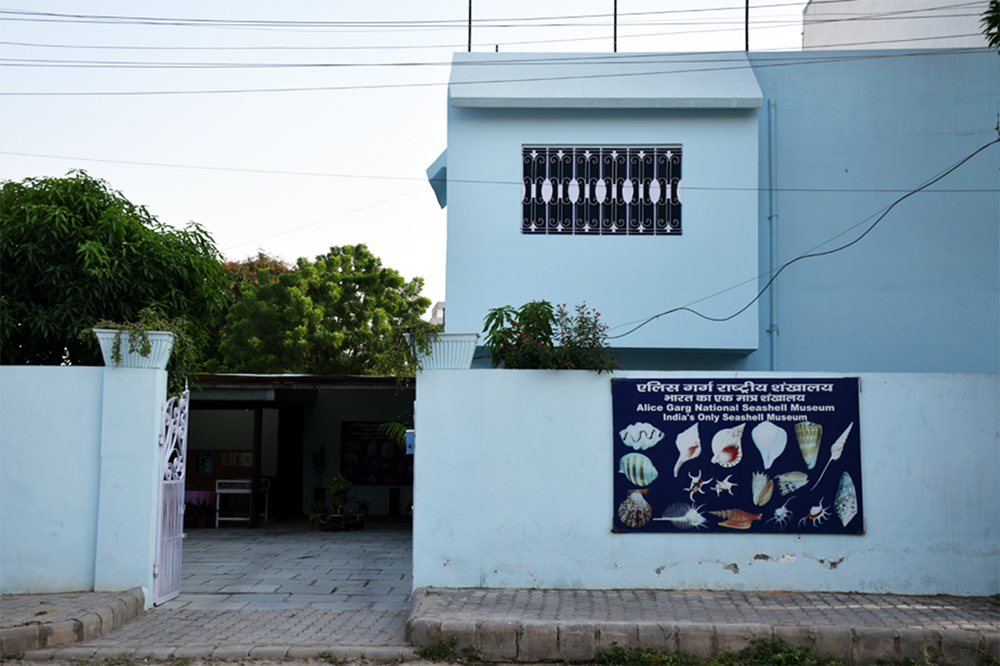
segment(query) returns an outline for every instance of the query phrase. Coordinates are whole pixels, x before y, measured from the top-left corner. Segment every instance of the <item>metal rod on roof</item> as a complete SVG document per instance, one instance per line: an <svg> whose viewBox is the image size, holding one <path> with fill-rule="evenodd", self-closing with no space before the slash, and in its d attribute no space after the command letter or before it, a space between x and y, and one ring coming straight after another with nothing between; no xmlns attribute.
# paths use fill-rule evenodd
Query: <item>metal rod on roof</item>
<svg viewBox="0 0 1000 666"><path fill-rule="evenodd" d="M468 51L471 52L472 42L472 0L469 0L469 7L468 30Z"/></svg>
<svg viewBox="0 0 1000 666"><path fill-rule="evenodd" d="M745 51L749 53L749 24L750 4L750 0L746 0L745 19Z"/></svg>
<svg viewBox="0 0 1000 666"><path fill-rule="evenodd" d="M613 46L614 52L617 52L617 0L614 0L614 29Z"/></svg>

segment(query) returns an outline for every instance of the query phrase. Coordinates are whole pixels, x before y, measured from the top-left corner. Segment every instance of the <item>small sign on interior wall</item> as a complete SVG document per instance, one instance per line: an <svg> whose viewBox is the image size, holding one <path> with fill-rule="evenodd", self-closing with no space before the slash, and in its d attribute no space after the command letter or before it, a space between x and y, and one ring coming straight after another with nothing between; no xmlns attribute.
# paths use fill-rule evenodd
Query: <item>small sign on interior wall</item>
<svg viewBox="0 0 1000 666"><path fill-rule="evenodd" d="M613 532L729 533L791 533L864 534L859 415L860 378L802 379L612 379L614 472Z"/></svg>

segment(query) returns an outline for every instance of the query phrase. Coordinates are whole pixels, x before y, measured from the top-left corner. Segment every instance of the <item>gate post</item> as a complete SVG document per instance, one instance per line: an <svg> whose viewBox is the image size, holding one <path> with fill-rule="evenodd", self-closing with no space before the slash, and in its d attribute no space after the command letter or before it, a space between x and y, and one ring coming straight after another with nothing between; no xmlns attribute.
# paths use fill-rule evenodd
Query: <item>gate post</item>
<svg viewBox="0 0 1000 666"><path fill-rule="evenodd" d="M142 586L147 609L152 605L158 504L158 484L160 457L159 437L163 404L166 398L166 371L152 369L104 368L100 456L100 477L94 585L94 591L120 591Z"/></svg>

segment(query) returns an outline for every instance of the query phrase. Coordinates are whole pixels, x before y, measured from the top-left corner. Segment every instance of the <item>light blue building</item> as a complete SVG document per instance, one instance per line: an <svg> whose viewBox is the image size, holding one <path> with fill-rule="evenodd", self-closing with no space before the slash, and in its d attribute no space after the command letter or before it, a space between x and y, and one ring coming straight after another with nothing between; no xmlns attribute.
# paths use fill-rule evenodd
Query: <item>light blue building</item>
<svg viewBox="0 0 1000 666"><path fill-rule="evenodd" d="M427 172L448 214L447 332L481 331L488 309L538 300L596 306L622 354L624 370L609 374L548 370L426 370L417 377L414 536L414 587L630 588L859 591L911 594L996 594L1000 539L998 504L1000 369L1000 57L983 49L762 54L462 54L455 56L450 87L447 151ZM688 512L701 515L700 479L727 475L707 425L693 447L662 422L659 478L646 482L647 512L613 480L626 472L614 449L619 437L611 380L635 380L684 391L700 382L839 379L858 379L857 441L864 506L862 533L833 535L814 529L836 496L751 497L752 485L742 480L729 506L775 527L753 533L719 522L725 533L675 530L658 534L617 532L614 520L635 509L635 524L678 518L662 489L691 492ZM822 454L836 474L843 472L828 431ZM673 465L686 451L700 461L687 474ZM652 429L645 408L632 425ZM751 457L752 436L737 435ZM815 475L786 457L788 469Z"/></svg>
<svg viewBox="0 0 1000 666"><path fill-rule="evenodd" d="M448 207L447 331L481 331L488 309L539 300L596 306L622 354L624 368L865 372L998 372L1000 368L1000 147L997 134L999 69L995 50L956 50L722 54L456 54L449 89L447 152L427 171L441 202ZM756 302L752 301L782 265L811 253L787 267ZM647 322L654 315L686 306L710 319L683 310Z"/></svg>

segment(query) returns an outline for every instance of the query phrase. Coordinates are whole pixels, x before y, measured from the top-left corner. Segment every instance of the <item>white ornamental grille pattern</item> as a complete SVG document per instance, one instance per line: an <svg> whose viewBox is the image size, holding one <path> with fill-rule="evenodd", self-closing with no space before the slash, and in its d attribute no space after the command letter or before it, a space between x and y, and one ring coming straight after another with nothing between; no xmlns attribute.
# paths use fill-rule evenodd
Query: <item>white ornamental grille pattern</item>
<svg viewBox="0 0 1000 666"><path fill-rule="evenodd" d="M522 183L522 234L610 235L681 235L681 167L682 147L677 145L633 146L526 146L522 147L523 176Z"/></svg>
<svg viewBox="0 0 1000 666"><path fill-rule="evenodd" d="M186 391L179 397L171 397L163 406L159 443L160 447L160 495L157 538L157 556L154 572L154 604L158 605L178 596L180 589L185 489L186 443L187 439L190 393Z"/></svg>

